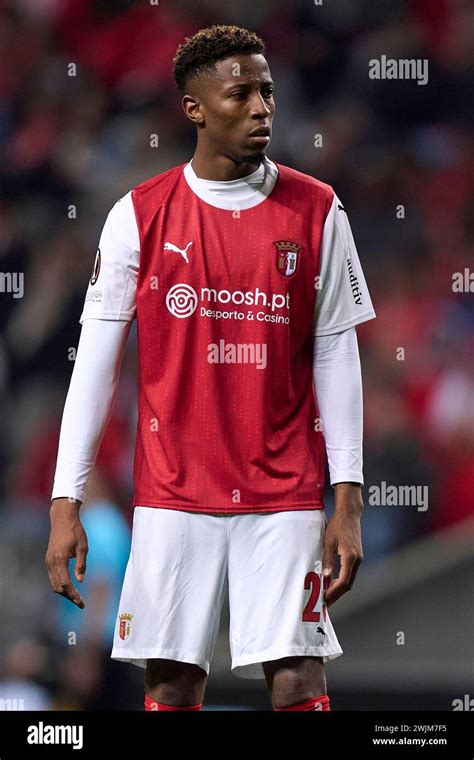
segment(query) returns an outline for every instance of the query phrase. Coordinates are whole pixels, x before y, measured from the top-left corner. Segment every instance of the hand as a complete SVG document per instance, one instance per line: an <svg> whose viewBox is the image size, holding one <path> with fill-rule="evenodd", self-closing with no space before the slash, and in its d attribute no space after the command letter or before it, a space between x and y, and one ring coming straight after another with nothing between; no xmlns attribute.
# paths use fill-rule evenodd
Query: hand
<svg viewBox="0 0 474 760"><path fill-rule="evenodd" d="M346 483L335 484L336 506L334 514L328 523L325 534L323 558L323 576L324 600L328 607L353 587L359 566L363 560L360 519L363 508L361 489L360 484ZM337 553L340 557L340 569L338 578L331 581L331 577L334 570L334 558Z"/></svg>
<svg viewBox="0 0 474 760"><path fill-rule="evenodd" d="M69 572L69 559L76 557L74 574L77 581L82 582L86 571L86 558L88 550L87 537L79 517L80 502L66 498L52 500L50 512L51 528L49 542L45 558L45 562L53 591L61 595L83 609L85 605L79 593L73 584Z"/></svg>

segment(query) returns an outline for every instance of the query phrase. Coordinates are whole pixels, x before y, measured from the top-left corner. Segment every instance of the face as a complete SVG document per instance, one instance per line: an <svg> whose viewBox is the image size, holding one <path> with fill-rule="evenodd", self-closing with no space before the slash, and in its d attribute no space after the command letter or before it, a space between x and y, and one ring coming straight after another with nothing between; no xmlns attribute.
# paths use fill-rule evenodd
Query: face
<svg viewBox="0 0 474 760"><path fill-rule="evenodd" d="M206 148L214 153L226 155L234 161L255 163L259 164L271 139L271 130L275 109L274 86L266 59L262 54L232 56L215 64L216 72L204 73L189 88L190 96L183 97L183 106L187 115L197 124L199 140L204 141ZM260 135L252 135L256 130L260 131Z"/></svg>

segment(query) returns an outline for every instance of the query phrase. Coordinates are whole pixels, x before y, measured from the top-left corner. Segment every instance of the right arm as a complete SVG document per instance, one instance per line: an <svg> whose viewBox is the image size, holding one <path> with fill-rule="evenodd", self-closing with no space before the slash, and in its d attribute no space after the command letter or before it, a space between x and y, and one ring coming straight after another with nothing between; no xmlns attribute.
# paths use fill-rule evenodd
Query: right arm
<svg viewBox="0 0 474 760"><path fill-rule="evenodd" d="M75 578L82 582L86 570L87 538L79 517L79 509L84 499L87 480L92 469L113 408L126 341L136 312L136 290L139 262L140 244L131 191L114 204L108 215L101 234L93 270L80 320L82 327L75 364L63 413L56 470L50 511L51 533L45 560L52 589L83 609L84 603L69 576L69 559L76 557Z"/></svg>
<svg viewBox="0 0 474 760"><path fill-rule="evenodd" d="M82 581L86 570L87 538L79 517L80 506L83 501L88 477L93 467L114 406L125 347L131 326L131 321L97 319L86 319L82 327L77 354L63 413L50 514L51 526L50 537L45 560L52 589L83 609L84 603L69 576L69 559L76 558L74 575L78 581Z"/></svg>

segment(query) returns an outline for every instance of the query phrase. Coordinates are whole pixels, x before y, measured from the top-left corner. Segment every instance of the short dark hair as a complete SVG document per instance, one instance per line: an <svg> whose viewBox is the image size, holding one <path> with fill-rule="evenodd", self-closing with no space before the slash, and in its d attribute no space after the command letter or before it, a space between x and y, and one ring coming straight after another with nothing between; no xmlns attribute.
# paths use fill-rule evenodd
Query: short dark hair
<svg viewBox="0 0 474 760"><path fill-rule="evenodd" d="M206 70L211 71L217 61L239 54L263 54L265 50L264 42L257 34L245 28L234 25L215 25L200 30L191 37L186 37L185 42L179 45L173 60L173 78L179 90L184 93L189 79Z"/></svg>

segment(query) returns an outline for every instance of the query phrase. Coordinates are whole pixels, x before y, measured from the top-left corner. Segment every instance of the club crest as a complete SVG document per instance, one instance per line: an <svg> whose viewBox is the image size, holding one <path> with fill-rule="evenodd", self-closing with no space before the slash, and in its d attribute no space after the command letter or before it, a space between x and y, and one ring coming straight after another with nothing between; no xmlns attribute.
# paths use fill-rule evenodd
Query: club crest
<svg viewBox="0 0 474 760"><path fill-rule="evenodd" d="M128 613L124 613L119 615L119 635L122 640L124 640L128 638L130 634L132 615Z"/></svg>
<svg viewBox="0 0 474 760"><path fill-rule="evenodd" d="M299 253L302 248L300 244L290 241L273 241L276 248L276 263L278 272L284 276L292 276L296 271Z"/></svg>

